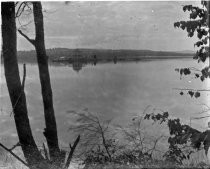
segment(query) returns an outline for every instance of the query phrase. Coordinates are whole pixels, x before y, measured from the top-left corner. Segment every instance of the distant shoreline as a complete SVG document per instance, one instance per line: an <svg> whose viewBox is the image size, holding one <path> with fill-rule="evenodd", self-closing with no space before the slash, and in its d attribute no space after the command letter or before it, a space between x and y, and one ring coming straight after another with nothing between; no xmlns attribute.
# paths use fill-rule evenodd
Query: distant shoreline
<svg viewBox="0 0 210 169"><path fill-rule="evenodd" d="M71 62L69 63L76 62L101 62L105 61L108 62L115 61L113 62L124 61L135 61L148 60L179 59L192 59L194 54L195 53L189 53L159 51L143 50L122 50L100 49L78 49L58 48L54 48L52 49L47 49L46 51L49 58L49 62ZM36 62L36 53L33 49L32 51L18 51L18 61L21 62Z"/></svg>
<svg viewBox="0 0 210 169"><path fill-rule="evenodd" d="M192 59L192 57L188 56L185 57L181 56L166 56L162 57L158 56L149 56L145 57L141 57L125 58L122 57L118 59L107 58L91 59L81 58L83 59L69 59L71 58L57 59L51 60L51 62L66 62L70 63L79 62L123 62L136 61L140 61L161 60L179 59Z"/></svg>

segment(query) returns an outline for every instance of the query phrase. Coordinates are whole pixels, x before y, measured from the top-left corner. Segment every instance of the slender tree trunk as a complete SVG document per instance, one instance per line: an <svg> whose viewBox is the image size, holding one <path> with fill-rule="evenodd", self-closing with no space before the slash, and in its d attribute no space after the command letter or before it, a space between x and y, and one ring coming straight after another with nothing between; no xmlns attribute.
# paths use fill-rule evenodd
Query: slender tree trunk
<svg viewBox="0 0 210 169"><path fill-rule="evenodd" d="M53 98L50 80L50 78L48 66L48 58L46 54L45 44L44 33L44 26L42 8L41 2L32 2L33 6L33 10L35 27L35 39L31 39L20 30L18 30L19 33L31 43L35 47L37 55L37 60L38 64L40 81L41 85L42 95L43 100L44 110L45 121L46 127L43 133L47 141L47 144L49 149L49 153L50 159L46 158L45 163L46 161L48 162L48 166L50 165L57 168L61 167L62 164L65 160L65 156L66 152L59 149L58 139L57 132L57 128L54 110L53 105ZM74 145L71 149L68 159L65 165L64 165L67 169L70 164L74 151L79 141L80 136L77 136L79 137L75 140Z"/></svg>
<svg viewBox="0 0 210 169"><path fill-rule="evenodd" d="M14 115L15 122L18 135L19 139L24 155L29 166L33 165L38 162L40 162L44 160L39 152L33 137L29 122L25 94L22 88L20 79L18 66L17 59L17 51L16 47L17 43L16 31L15 14L15 6L14 2L1 2L2 27L3 57L5 73L6 80L10 98L12 104Z"/></svg>
<svg viewBox="0 0 210 169"><path fill-rule="evenodd" d="M60 153L59 145L58 144L57 127L56 122L53 105L53 98L50 80L50 77L48 67L48 58L46 54L45 46L44 33L44 27L43 18L42 7L41 2L33 2L33 8L35 27L35 31L36 35L35 40L35 48L37 53L37 57L41 86L43 102L44 106L44 111L46 127L44 132L47 142L49 148L49 152L53 162L57 160Z"/></svg>
<svg viewBox="0 0 210 169"><path fill-rule="evenodd" d="M207 13L208 17L207 15L207 20L209 31L209 35L210 33L210 1L208 0L207 3ZM210 66L210 50L208 50L209 54L208 58L209 56L209 68ZM209 44L210 42L210 34L209 36Z"/></svg>

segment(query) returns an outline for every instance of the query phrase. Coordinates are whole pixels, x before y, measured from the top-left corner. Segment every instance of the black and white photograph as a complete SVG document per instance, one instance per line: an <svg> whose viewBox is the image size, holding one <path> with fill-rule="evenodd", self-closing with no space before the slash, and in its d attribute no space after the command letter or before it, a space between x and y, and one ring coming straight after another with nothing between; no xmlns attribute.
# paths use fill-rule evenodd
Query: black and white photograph
<svg viewBox="0 0 210 169"><path fill-rule="evenodd" d="M176 169L189 168L210 169L210 86L209 19L210 0L144 1L53 1L13 1L1 0L1 26L0 95L0 169L131 169L172 168Z"/></svg>

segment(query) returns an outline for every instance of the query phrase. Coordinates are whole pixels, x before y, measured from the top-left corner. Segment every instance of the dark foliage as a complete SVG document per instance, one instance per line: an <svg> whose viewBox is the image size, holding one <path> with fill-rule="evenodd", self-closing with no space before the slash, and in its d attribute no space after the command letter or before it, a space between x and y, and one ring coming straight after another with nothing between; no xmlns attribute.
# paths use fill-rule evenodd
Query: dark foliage
<svg viewBox="0 0 210 169"><path fill-rule="evenodd" d="M182 124L181 123L179 118L173 119L169 118L169 116L167 112L163 112L163 114L147 114L145 115L145 119L154 121L155 122L160 122L160 125L162 122L166 122L168 127L170 136L168 139L169 147L168 151L164 154L164 156L167 161L174 162L178 164L182 164L183 160L188 159L189 159L191 154L197 150L200 149L202 144L206 147L205 151L209 145L209 142L207 145L207 142L209 137L206 130L206 132L201 132L193 128L188 125Z"/></svg>
<svg viewBox="0 0 210 169"><path fill-rule="evenodd" d="M163 112L163 114L157 113L159 114L146 114L144 118L145 119L150 120L148 119L152 119L154 121L160 121L160 124L166 121L167 120L169 115L168 112Z"/></svg>
<svg viewBox="0 0 210 169"><path fill-rule="evenodd" d="M196 53L193 58L199 62L206 62L206 61L209 57L209 22L208 7L209 1L201 1L202 7L193 6L191 5L187 5L183 6L183 10L184 12L188 11L190 20L188 21L181 21L174 23L174 27L177 28L181 28L182 30L186 30L188 34L188 37L193 37L196 33L197 35L198 41L193 45L198 49ZM195 78L200 78L201 81L203 81L207 78L210 78L210 70L209 66L205 66L202 70L198 70L193 68L186 68L178 69L179 72L181 76L184 75L190 75L193 73ZM196 91L197 92L189 91L188 90L188 94L192 97L194 96L196 98L200 97L200 92ZM180 94L181 96L185 93L181 92Z"/></svg>

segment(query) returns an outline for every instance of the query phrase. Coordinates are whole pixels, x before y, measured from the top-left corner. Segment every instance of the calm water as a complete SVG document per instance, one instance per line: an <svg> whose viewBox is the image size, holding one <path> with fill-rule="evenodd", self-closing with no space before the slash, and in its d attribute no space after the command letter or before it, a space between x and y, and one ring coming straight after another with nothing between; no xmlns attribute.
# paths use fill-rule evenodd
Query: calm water
<svg viewBox="0 0 210 169"><path fill-rule="evenodd" d="M147 61L135 63L119 63L115 64L111 63L92 65L87 65L80 70L74 71L72 67L67 65L63 66L50 65L50 72L53 91L55 109L59 135L61 144L64 145L69 142L70 136L68 129L69 124L73 122L70 115L67 111L72 110L79 111L85 109L93 112L97 112L104 118L109 119L113 119L115 123L127 124L132 115L141 114L146 107L150 105L154 108L160 109L164 111L168 111L172 116L182 118L184 122L189 123L190 117L204 116L208 114L197 114L205 108L202 104L207 103L208 94L204 94L198 99L191 99L189 95L180 96L178 91L172 88L206 88L207 83L202 83L189 77L184 77L181 81L179 74L175 72L175 68L179 68L187 66L197 66L197 63L191 60L159 60L157 61ZM27 64L27 76L25 88L31 125L34 133L39 140L36 141L41 145L44 140L42 133L44 126L43 111L41 93L37 65L33 65ZM3 68L1 68L2 72L1 77L1 100L0 104L1 110L0 126L1 130L0 135L1 141L7 145L14 143L17 138L13 117L10 117L11 107L7 89L5 82ZM206 127L208 118L199 120L192 120L192 125L198 127L203 131ZM22 65L20 64L20 70L22 75Z"/></svg>

